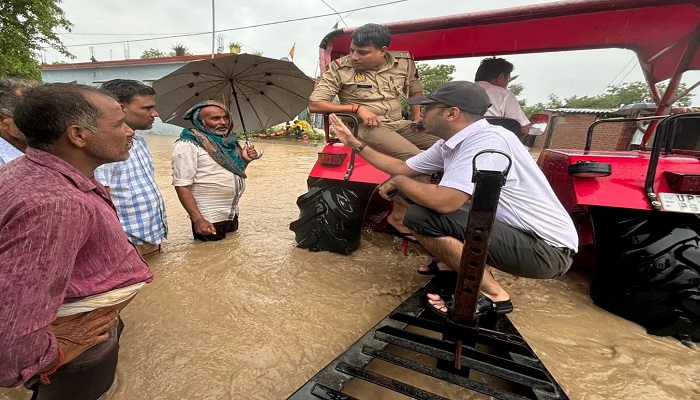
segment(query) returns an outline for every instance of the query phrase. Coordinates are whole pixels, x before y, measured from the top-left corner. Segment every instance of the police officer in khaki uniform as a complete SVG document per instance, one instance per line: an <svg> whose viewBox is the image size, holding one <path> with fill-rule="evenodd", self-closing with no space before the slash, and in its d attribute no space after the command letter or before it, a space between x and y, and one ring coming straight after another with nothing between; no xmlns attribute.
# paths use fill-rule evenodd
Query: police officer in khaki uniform
<svg viewBox="0 0 700 400"><path fill-rule="evenodd" d="M356 113L363 122L359 130L359 137L373 148L386 154L405 160L434 144L439 138L428 134L421 128L414 128L410 124L421 122L419 107L411 106L414 121L403 120L402 115L401 97L419 97L423 95L422 88L414 61L409 52L387 50L391 37L390 33L385 26L377 24L367 24L353 31L349 55L333 61L319 82L310 97L309 110L314 113L328 113L337 112ZM331 102L337 94L341 104Z"/></svg>

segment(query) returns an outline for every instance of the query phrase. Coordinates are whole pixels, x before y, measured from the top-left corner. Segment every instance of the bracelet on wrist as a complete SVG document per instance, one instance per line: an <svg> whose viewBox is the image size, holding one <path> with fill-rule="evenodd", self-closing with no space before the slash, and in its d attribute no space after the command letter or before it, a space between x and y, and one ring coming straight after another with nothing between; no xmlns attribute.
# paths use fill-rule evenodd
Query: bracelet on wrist
<svg viewBox="0 0 700 400"><path fill-rule="evenodd" d="M361 144L353 149L353 150L355 153L359 153L368 145L364 142L361 142Z"/></svg>

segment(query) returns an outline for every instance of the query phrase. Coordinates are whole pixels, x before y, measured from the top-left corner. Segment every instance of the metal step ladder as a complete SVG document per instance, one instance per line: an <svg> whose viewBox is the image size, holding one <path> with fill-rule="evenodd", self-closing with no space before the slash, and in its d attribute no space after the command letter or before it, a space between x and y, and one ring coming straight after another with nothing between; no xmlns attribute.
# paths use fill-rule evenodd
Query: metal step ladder
<svg viewBox="0 0 700 400"><path fill-rule="evenodd" d="M380 360L462 388L498 399L535 399L542 400L569 399L506 316L491 314L476 316L479 289L486 264L488 245L500 194L512 162L505 153L488 150L475 155L473 180L476 184L472 199L466 237L458 273L440 272L423 287L412 295L288 398L288 400L357 400L343 391L352 380L359 379L415 399L440 400L447 398L429 391L428 387L418 387L402 381L397 377L386 376L366 368L375 360ZM454 306L446 319L426 309L425 293L454 293ZM477 158L486 153L498 153L508 159L508 167L503 171L486 171L477 169ZM483 379L485 373L490 379Z"/></svg>

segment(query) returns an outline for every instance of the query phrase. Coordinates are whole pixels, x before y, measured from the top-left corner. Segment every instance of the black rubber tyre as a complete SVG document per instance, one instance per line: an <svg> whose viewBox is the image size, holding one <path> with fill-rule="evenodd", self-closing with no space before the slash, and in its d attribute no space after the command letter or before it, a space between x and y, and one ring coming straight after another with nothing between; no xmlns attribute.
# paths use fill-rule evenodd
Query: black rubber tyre
<svg viewBox="0 0 700 400"><path fill-rule="evenodd" d="M294 231L297 247L306 248L312 251L328 251L346 255L350 254L359 247L364 216L370 194L376 185L371 184L312 178L308 178L309 191L298 198L297 203L300 210L299 219L290 223L290 230Z"/></svg>
<svg viewBox="0 0 700 400"><path fill-rule="evenodd" d="M607 208L596 208L591 210L594 226L596 249L596 260L591 287L591 296L595 304L611 312L644 326L651 335L674 336L684 340L700 341L700 215Z"/></svg>
<svg viewBox="0 0 700 400"><path fill-rule="evenodd" d="M602 177L611 175L612 171L612 166L607 163L602 163L590 161L581 161L574 164L570 164L568 167L568 173L570 176L587 178L588 177Z"/></svg>

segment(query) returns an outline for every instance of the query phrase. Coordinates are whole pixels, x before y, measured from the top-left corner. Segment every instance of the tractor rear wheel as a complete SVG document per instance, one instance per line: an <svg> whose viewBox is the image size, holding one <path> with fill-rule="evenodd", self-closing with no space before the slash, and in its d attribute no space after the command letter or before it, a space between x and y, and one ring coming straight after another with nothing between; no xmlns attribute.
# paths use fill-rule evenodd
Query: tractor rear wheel
<svg viewBox="0 0 700 400"><path fill-rule="evenodd" d="M359 247L364 216L369 198L376 185L371 184L323 179L309 178L308 183L309 191L298 198L297 203L300 210L299 219L290 223L290 229L295 232L297 247L306 248L312 251L328 251L346 255L350 254Z"/></svg>
<svg viewBox="0 0 700 400"><path fill-rule="evenodd" d="M663 336L674 336L684 340L700 341L700 215L607 208L595 208L590 211L593 219L596 248L596 263L591 286L591 296L595 304L613 313L640 324L651 334Z"/></svg>

